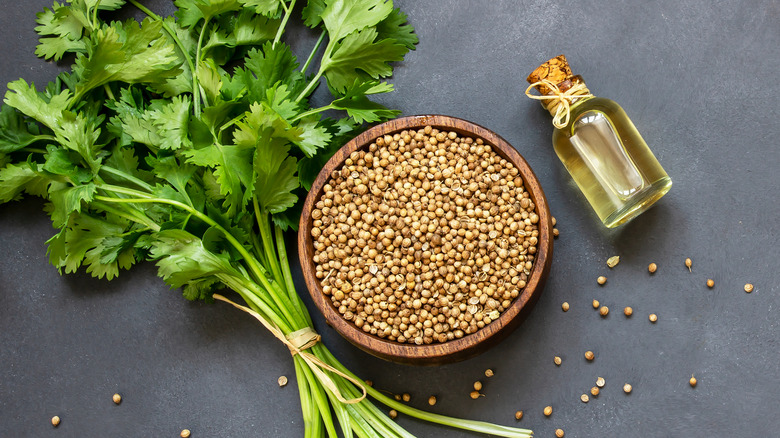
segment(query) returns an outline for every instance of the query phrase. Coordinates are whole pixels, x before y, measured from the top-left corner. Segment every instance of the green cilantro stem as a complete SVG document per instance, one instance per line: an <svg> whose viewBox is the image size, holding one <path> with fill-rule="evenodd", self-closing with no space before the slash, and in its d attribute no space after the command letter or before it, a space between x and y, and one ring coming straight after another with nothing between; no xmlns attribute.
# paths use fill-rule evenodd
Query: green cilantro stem
<svg viewBox="0 0 780 438"><path fill-rule="evenodd" d="M335 109L332 103L331 104L324 106L312 109L308 111L302 113L290 120L291 124L295 122L306 117L326 111L331 109Z"/></svg>
<svg viewBox="0 0 780 438"><path fill-rule="evenodd" d="M284 8L285 12L281 23L278 29L275 37L272 44L274 48L281 38L282 34L283 34L288 21L293 11L296 1L297 0L291 0L289 6ZM282 5L285 6L285 2L282 0Z"/></svg>
<svg viewBox="0 0 780 438"><path fill-rule="evenodd" d="M296 291L290 267L282 230L278 227L275 227L276 246L279 253L280 262L286 287L290 300L298 309L300 314L304 317L306 324L310 326L313 325L310 314L306 310Z"/></svg>
<svg viewBox="0 0 780 438"><path fill-rule="evenodd" d="M19 151L25 152L34 153L46 154L47 152L46 150L38 148L34 148L27 147L23 148Z"/></svg>
<svg viewBox="0 0 780 438"><path fill-rule="evenodd" d="M147 183L127 173L104 164L101 166L100 170L109 173L113 175L124 179L135 184L141 188L149 192L153 192L153 187Z"/></svg>
<svg viewBox="0 0 780 438"><path fill-rule="evenodd" d="M316 86L319 85L319 81L322 76L323 72L321 69L310 81L307 85L305 89L299 94L295 101L296 103L300 102L303 98L307 97Z"/></svg>
<svg viewBox="0 0 780 438"><path fill-rule="evenodd" d="M278 281L282 281L283 277L281 271L278 261L274 255L276 253L273 247L273 238L270 231L268 214L261 212L257 199L253 198L252 202L255 211L256 221L258 225L260 233L260 238L268 263L269 269L272 273L273 277Z"/></svg>
<svg viewBox="0 0 780 438"><path fill-rule="evenodd" d="M162 22L162 26L173 40L178 47L189 66L191 71L195 72L194 64L189 54L178 36L162 18L135 0L127 0L133 5L154 20Z"/></svg>
<svg viewBox="0 0 780 438"><path fill-rule="evenodd" d="M309 66L325 37L327 33L325 30L323 30L308 57L305 63L300 71L305 74Z"/></svg>
<svg viewBox="0 0 780 438"><path fill-rule="evenodd" d="M139 212L132 210L127 210L115 208L106 203L93 201L91 205L102 210L124 218L132 222L135 222L145 226L149 229L156 232L160 231L160 226L144 215Z"/></svg>
<svg viewBox="0 0 780 438"><path fill-rule="evenodd" d="M206 17L201 29L196 47L195 66L192 72L193 103L195 116L199 118L201 113L201 102L200 87L198 79L198 74L197 70L201 61L201 56L202 44L209 21L210 17Z"/></svg>

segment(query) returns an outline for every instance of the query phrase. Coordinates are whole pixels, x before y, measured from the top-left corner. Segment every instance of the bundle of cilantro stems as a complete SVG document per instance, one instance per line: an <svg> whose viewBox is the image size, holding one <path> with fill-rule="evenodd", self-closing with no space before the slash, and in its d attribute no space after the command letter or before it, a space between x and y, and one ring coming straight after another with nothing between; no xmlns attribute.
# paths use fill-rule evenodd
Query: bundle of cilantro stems
<svg viewBox="0 0 780 438"><path fill-rule="evenodd" d="M392 86L380 80L393 74L390 62L401 60L418 41L404 14L384 0L310 0L302 10L295 0L177 0L175 17L161 17L134 0L71 0L38 13L40 41L36 54L49 60L76 59L71 72L63 73L41 90L21 79L10 83L0 115L0 203L14 201L26 194L45 198L46 210L58 231L47 243L51 263L68 274L84 266L95 277L111 279L137 262L154 259L160 276L172 287L182 287L186 299L229 300L216 292L228 288L246 303L233 305L254 315L292 350L307 437L412 437L363 395L409 416L441 424L506 437L527 437L531 431L441 416L411 408L362 383L331 354L312 330L312 321L293 284L283 233L297 224L302 197L326 160L365 123L383 121L399 114L368 99L370 95L392 91ZM302 11L304 24L321 35L302 67L282 37L293 11ZM324 77L333 100L328 105L311 109L309 99ZM146 16L143 20L103 21L125 5ZM347 117L336 119L323 116L326 110L343 110Z"/></svg>

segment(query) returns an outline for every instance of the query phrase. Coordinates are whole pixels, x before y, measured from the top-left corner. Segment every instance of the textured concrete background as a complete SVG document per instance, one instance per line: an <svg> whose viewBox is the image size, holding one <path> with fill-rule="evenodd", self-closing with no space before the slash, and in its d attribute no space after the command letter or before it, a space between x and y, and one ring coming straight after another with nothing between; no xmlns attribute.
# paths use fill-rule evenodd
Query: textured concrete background
<svg viewBox="0 0 780 438"><path fill-rule="evenodd" d="M645 2L569 1L461 1L396 1L416 27L421 43L396 70L394 91L383 102L405 114L438 113L465 118L498 132L522 153L539 176L561 229L548 286L528 320L501 345L473 360L436 368L417 368L382 362L351 347L314 315L325 342L354 372L391 392L412 392L412 405L426 408L428 395L438 395L435 412L530 428L544 438L561 426L569 437L776 437L780 428L780 351L778 344L779 148L780 1L725 2L664 0ZM247 316L224 305L191 304L166 287L147 263L109 283L81 273L62 277L48 264L44 241L54 234L38 200L27 200L0 207L0 437L175 436L186 426L197 437L302 437L303 427L295 382L280 390L275 380L281 375L295 375L287 350ZM540 63L563 52L596 95L613 98L625 108L675 183L670 193L652 210L618 230L604 230L552 152L550 116L523 95L525 76ZM24 77L42 86L63 67L34 58L34 13L51 4L51 0L3 1L0 17L0 83ZM399 421L418 436L474 437L399 417ZM592 386L597 375L608 381L600 397L584 405L578 397ZM314 38L298 26L291 29L291 39L306 54ZM473 381L482 378L486 397L474 401L467 397ZM594 297L612 308L604 320L589 305ZM147 1L154 11L171 11L170 2ZM621 264L609 271L604 260L620 254ZM627 320L619 310L630 304L635 316ZM656 261L659 272L649 277L645 266ZM115 391L125 396L120 407L110 401ZM582 359L585 350L597 352L592 364ZM619 388L627 381L635 388L628 397ZM540 412L549 403L556 409L549 419ZM692 274L682 264L687 256L695 260ZM700 382L694 390L686 383L693 372ZM751 295L741 291L747 281L757 286ZM55 414L63 419L56 430L48 421ZM608 275L607 286L596 286L596 276ZM486 367L496 370L493 379L481 377ZM513 419L517 409L526 411L521 423ZM563 300L572 304L568 314L559 310ZM646 315L655 312L659 322L651 326ZM555 354L564 358L561 368L552 364ZM705 287L707 277L716 280L715 289Z"/></svg>

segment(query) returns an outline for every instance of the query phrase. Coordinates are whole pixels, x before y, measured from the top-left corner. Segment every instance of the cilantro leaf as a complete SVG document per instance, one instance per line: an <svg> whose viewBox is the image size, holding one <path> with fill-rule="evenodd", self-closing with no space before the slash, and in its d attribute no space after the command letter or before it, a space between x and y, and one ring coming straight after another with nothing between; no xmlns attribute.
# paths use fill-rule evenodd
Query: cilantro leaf
<svg viewBox="0 0 780 438"><path fill-rule="evenodd" d="M224 205L227 209L229 215L233 215L246 205L248 199L245 195L244 188L250 186L252 176L251 163L253 147L236 146L216 144L210 147L189 150L182 152L187 158L187 162L199 166L215 169L213 174L220 186L220 193L225 196Z"/></svg>
<svg viewBox="0 0 780 438"><path fill-rule="evenodd" d="M166 78L178 75L180 62L173 45L162 34L162 22L147 18L140 24L133 20L129 20L121 27L117 25L102 28L96 31L86 54L81 54L77 57L74 71L79 78L76 88L76 96L80 97L90 90L112 81L120 81L128 83L161 82Z"/></svg>
<svg viewBox="0 0 780 438"><path fill-rule="evenodd" d="M80 213L82 208L82 203L89 203L93 198L96 192L97 188L95 184L91 182L83 185L65 187L57 190L53 190L49 192L49 199L54 209L51 216L55 226L60 227L64 226L68 221L72 213Z"/></svg>
<svg viewBox="0 0 780 438"><path fill-rule="evenodd" d="M408 48L392 39L385 39L376 41L378 34L376 28L368 28L350 34L334 47L333 53L323 59L321 63L321 67L330 87L338 92L342 92L357 80L379 79L390 76L393 70L387 63L402 60L404 55L408 52Z"/></svg>
<svg viewBox="0 0 780 438"><path fill-rule="evenodd" d="M267 128L261 133L261 137L255 153L253 166L254 174L254 195L263 211L274 213L279 213L294 205L298 197L292 192L299 187L299 181L297 175L297 159L288 155L289 145L286 139L274 137L272 129Z"/></svg>
<svg viewBox="0 0 780 438"><path fill-rule="evenodd" d="M178 8L176 15L181 26L187 28L194 27L201 20L209 20L213 17L228 12L236 11L241 9L241 3L237 0L176 0L174 3Z"/></svg>
<svg viewBox="0 0 780 438"><path fill-rule="evenodd" d="M188 136L188 126L189 114L191 103L189 97L185 96L175 96L159 110L155 111L150 114L151 120L158 132L160 139L159 147L162 149L169 149L174 150L182 148L187 149L192 148L192 143Z"/></svg>
<svg viewBox="0 0 780 438"><path fill-rule="evenodd" d="M150 256L153 260L157 260L158 273L172 288L180 287L186 284L201 281L207 279L241 279L242 277L239 271L232 266L226 254L216 254L207 250L200 239L185 230L169 229L155 234L152 240Z"/></svg>
<svg viewBox="0 0 780 438"><path fill-rule="evenodd" d="M30 133L29 127L21 114L9 105L4 105L0 110L0 153L7 154L23 148L33 143L38 140L37 136Z"/></svg>
<svg viewBox="0 0 780 438"><path fill-rule="evenodd" d="M327 5L326 6L325 0L309 0L305 6L302 11L302 15L304 20L304 24L309 27L314 28L319 25L322 21L322 15Z"/></svg>
<svg viewBox="0 0 780 438"><path fill-rule="evenodd" d="M383 20L375 26L379 35L379 39L392 39L411 50L414 50L415 46L419 41L418 37L414 34L414 30L413 26L406 24L408 19L407 15L397 8Z"/></svg>
<svg viewBox="0 0 780 438"><path fill-rule="evenodd" d="M393 8L392 2L387 0L343 0L341 1L330 1L322 12L322 19L328 32L329 38L333 41L337 41L353 33L375 25L384 19L392 12Z"/></svg>
<svg viewBox="0 0 780 438"><path fill-rule="evenodd" d="M401 113L396 110L391 110L378 103L373 102L366 97L368 95L391 92L393 89L392 85L382 82L370 81L361 83L358 79L354 84L346 90L345 94L340 98L333 101L332 106L337 109L344 110L359 123L366 122L370 123L392 118Z"/></svg>
<svg viewBox="0 0 780 438"><path fill-rule="evenodd" d="M127 220L114 216L110 219L97 217L86 213L75 215L65 232L65 243L67 254L61 264L67 274L74 272L83 264L87 265L87 272L98 278L106 277L109 281L119 274L119 268L128 269L135 261L133 246L139 235L135 234L123 236L129 225Z"/></svg>
<svg viewBox="0 0 780 438"><path fill-rule="evenodd" d="M51 180L41 175L37 172L27 163L22 163L18 165L10 164L0 169L0 204L20 199L22 192L44 197L46 196Z"/></svg>
<svg viewBox="0 0 780 438"><path fill-rule="evenodd" d="M281 14L281 7L283 0L239 0L245 8L253 8L254 12L257 14L272 18L278 18Z"/></svg>
<svg viewBox="0 0 780 438"><path fill-rule="evenodd" d="M249 98L252 102L266 99L266 91L277 83L285 84L290 95L297 95L305 86L305 75L297 70L298 63L291 49L287 44L281 43L274 45L267 41L260 50L256 49L250 50L245 59L245 70L237 69L236 76L242 79L249 93Z"/></svg>

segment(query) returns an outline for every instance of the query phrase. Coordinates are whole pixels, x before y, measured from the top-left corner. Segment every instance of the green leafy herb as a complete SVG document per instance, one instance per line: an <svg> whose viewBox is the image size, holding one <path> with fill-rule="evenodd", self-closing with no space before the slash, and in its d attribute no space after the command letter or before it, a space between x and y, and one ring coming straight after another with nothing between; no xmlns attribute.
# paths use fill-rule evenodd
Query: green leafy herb
<svg viewBox="0 0 780 438"><path fill-rule="evenodd" d="M394 90L382 80L392 75L392 62L401 60L418 41L404 14L388 0L310 0L302 10L304 24L323 33L302 67L282 38L297 0L176 0L176 17L160 17L136 0L126 0L148 16L142 21L105 21L102 13L124 7L124 0L68 0L38 14L39 57L57 60L74 58L72 72L61 74L42 91L21 79L10 83L0 115L0 203L15 201L26 195L40 196L58 232L47 241L50 262L66 274L83 268L94 277L112 279L137 262L154 260L160 277L190 300L212 300L216 290L230 289L267 328L284 336L312 326L311 318L294 288L282 231L296 228L303 196L326 160L365 123L384 121L399 114L371 100L371 96ZM412 436L360 395L363 389L374 399L411 417L505 437L529 437L528 431L420 412L362 384L320 342L305 352L317 361L294 355L307 436L338 436L337 425L343 436L406 437ZM324 76L330 93L330 103L312 109L309 98ZM327 118L328 111L342 111L342 119Z"/></svg>

